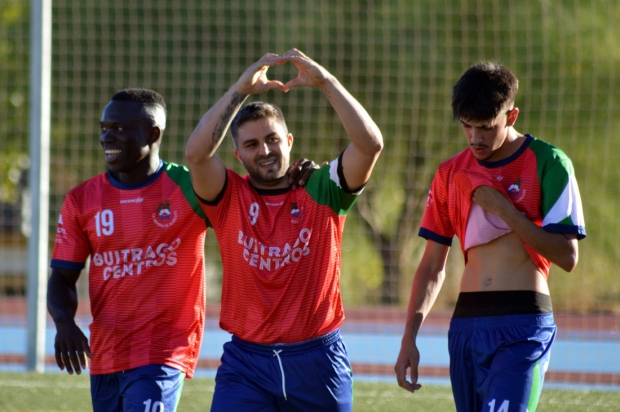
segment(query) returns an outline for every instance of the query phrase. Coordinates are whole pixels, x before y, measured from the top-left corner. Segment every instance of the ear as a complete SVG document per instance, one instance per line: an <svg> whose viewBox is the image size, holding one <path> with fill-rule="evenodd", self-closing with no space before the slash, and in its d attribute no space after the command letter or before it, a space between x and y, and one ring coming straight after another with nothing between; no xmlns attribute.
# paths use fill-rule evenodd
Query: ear
<svg viewBox="0 0 620 412"><path fill-rule="evenodd" d="M516 107L508 111L506 127L512 127L515 123L518 117L519 111L520 110Z"/></svg>
<svg viewBox="0 0 620 412"><path fill-rule="evenodd" d="M238 150L235 149L234 152L235 157L241 162L241 161Z"/></svg>
<svg viewBox="0 0 620 412"><path fill-rule="evenodd" d="M151 129L149 136L149 144L151 144L155 143L159 141L163 134L163 131L158 127L156 126Z"/></svg>
<svg viewBox="0 0 620 412"><path fill-rule="evenodd" d="M291 148L293 144L294 139L292 134L290 133L288 133L287 138L288 147Z"/></svg>

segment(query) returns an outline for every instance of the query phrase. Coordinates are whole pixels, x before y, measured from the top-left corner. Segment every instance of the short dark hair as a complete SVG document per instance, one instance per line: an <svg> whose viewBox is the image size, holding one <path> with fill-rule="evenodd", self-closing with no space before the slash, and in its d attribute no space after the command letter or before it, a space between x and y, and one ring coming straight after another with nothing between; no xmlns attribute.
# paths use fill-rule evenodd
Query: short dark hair
<svg viewBox="0 0 620 412"><path fill-rule="evenodd" d="M130 88L128 89L120 90L113 95L111 99L113 101L127 101L144 103L159 104L165 109L166 105L165 101L162 95L152 90L139 88Z"/></svg>
<svg viewBox="0 0 620 412"><path fill-rule="evenodd" d="M235 116L231 124L230 129L233 140L234 147L237 148L237 141L238 129L247 122L271 117L279 121L283 127L286 134L288 134L288 130L286 124L282 110L276 105L269 103L259 101L250 103L243 107Z"/></svg>
<svg viewBox="0 0 620 412"><path fill-rule="evenodd" d="M481 122L496 118L500 114L513 107L518 89L518 79L509 69L502 65L494 62L480 62L467 70L453 87L452 106L453 118Z"/></svg>
<svg viewBox="0 0 620 412"><path fill-rule="evenodd" d="M162 95L152 90L139 88L130 88L118 91L112 96L111 101L124 102L135 102L143 104L146 109L145 117L151 119L151 127L158 127L162 130L164 130L166 126L166 120L167 114L166 107L166 103ZM160 106L163 110L163 118L156 108L156 106Z"/></svg>

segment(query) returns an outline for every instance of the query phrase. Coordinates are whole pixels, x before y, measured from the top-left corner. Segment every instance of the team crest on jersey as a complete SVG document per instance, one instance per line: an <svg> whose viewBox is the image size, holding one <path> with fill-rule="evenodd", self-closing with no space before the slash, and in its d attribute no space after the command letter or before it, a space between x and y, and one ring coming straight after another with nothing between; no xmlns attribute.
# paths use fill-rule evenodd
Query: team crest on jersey
<svg viewBox="0 0 620 412"><path fill-rule="evenodd" d="M291 202L291 211L292 223L297 223L302 219L303 215L302 211L299 207L297 203L298 202Z"/></svg>
<svg viewBox="0 0 620 412"><path fill-rule="evenodd" d="M515 183L509 186L507 190L509 194L511 197L515 197L519 195L521 183L521 178L519 178Z"/></svg>
<svg viewBox="0 0 620 412"><path fill-rule="evenodd" d="M168 227L175 223L177 216L177 211L171 211L170 201L166 200L158 206L157 212L153 214L153 219L155 223L159 226L163 228Z"/></svg>
<svg viewBox="0 0 620 412"><path fill-rule="evenodd" d="M522 180L521 178L517 178L519 179L514 183L509 186L507 190L509 195L513 198L517 198L518 195L519 197L515 201L516 203L520 202L524 198L526 191L527 190L521 190Z"/></svg>

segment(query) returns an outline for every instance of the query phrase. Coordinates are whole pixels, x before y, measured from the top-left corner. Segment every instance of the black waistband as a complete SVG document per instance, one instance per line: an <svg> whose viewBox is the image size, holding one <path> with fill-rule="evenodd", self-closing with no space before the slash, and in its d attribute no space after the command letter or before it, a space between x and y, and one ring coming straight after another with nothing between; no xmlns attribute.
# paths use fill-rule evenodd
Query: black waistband
<svg viewBox="0 0 620 412"><path fill-rule="evenodd" d="M468 292L459 294L453 316L455 318L483 317L490 316L499 316L521 314L540 314L552 312L552 305L550 296L542 293L531 291L495 291L493 292Z"/></svg>

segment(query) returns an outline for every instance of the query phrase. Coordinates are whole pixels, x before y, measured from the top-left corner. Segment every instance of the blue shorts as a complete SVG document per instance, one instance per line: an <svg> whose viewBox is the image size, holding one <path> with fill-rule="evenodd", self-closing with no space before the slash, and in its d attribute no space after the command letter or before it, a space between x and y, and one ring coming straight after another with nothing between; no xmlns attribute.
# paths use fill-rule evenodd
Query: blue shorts
<svg viewBox="0 0 620 412"><path fill-rule="evenodd" d="M255 411L351 411L353 398L352 388L353 384L351 368L347 356L347 352L338 330L324 336L303 342L291 344L264 345L247 342L233 336L231 341L225 344L220 366L217 371L215 389L211 411L221 412L240 411L248 412Z"/></svg>
<svg viewBox="0 0 620 412"><path fill-rule="evenodd" d="M545 373L549 363L550 349L557 333L552 313L463 318L452 318L448 338L450 361L450 378L457 411L522 412L535 410L541 393Z"/></svg>
<svg viewBox="0 0 620 412"><path fill-rule="evenodd" d="M91 386L91 395L94 412L172 412L176 410L182 391L185 377L185 373L171 367L163 365L149 365L120 372L90 376Z"/></svg>

